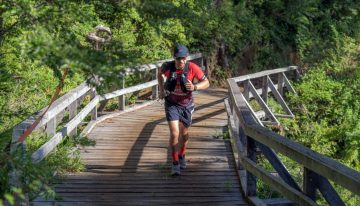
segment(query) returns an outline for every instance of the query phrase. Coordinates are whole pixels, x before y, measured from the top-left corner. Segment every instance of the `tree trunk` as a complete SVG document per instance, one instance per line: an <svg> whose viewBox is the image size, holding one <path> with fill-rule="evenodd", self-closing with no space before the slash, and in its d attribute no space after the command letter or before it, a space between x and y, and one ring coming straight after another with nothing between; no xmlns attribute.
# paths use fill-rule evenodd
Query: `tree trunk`
<svg viewBox="0 0 360 206"><path fill-rule="evenodd" d="M223 69L229 69L229 65L228 58L226 54L226 48L225 43L223 39L221 39L217 46L218 47L218 51L217 55L218 63Z"/></svg>
<svg viewBox="0 0 360 206"><path fill-rule="evenodd" d="M256 53L256 46L252 45L253 46L247 46L249 47L245 48L243 53L238 64L238 67L235 75L238 76L244 75L249 73L250 68Z"/></svg>
<svg viewBox="0 0 360 206"><path fill-rule="evenodd" d="M206 57L205 61L205 65L207 69L207 76L210 81L212 80L212 76L213 76L212 74L216 67L217 61L217 54L215 44L216 46L215 40L213 40L213 44L215 49L214 48L212 52L210 52L209 56Z"/></svg>
<svg viewBox="0 0 360 206"><path fill-rule="evenodd" d="M222 69L221 74L223 75L224 71L227 74L231 73L229 70L230 66L229 65L229 61L226 52L226 45L224 40L221 35L219 35L214 37L214 40L212 41L213 49L210 53L210 54L206 59L205 63L207 68L207 75L211 83L218 83L217 80L216 73L214 74L215 69ZM216 9L220 8L224 2L223 0L214 0L213 2ZM225 77L221 76L221 79Z"/></svg>

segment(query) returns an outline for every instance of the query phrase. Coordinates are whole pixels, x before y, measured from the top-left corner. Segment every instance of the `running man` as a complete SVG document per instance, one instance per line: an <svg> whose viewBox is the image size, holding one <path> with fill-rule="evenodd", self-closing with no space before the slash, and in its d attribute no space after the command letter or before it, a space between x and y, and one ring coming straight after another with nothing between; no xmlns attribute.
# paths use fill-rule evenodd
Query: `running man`
<svg viewBox="0 0 360 206"><path fill-rule="evenodd" d="M187 62L186 58L189 54L187 47L178 43L174 49L173 55L174 59L173 61L166 62L162 65L158 75L159 91L159 99L165 99L165 111L170 131L170 137L169 146L171 150L172 158L171 175L176 176L180 175L180 170L186 168L186 163L185 154L186 148L189 138L189 128L192 123L192 114L194 110L193 96L191 92L205 89L209 87L209 82L200 67L191 62ZM194 82L199 82L196 84L192 83ZM163 81L166 77L166 82Z"/></svg>

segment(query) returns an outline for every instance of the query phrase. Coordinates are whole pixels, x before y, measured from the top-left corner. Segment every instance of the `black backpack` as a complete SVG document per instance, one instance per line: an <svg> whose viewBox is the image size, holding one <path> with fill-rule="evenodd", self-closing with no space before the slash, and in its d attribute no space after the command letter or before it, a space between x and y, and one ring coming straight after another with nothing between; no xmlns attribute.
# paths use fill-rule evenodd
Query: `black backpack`
<svg viewBox="0 0 360 206"><path fill-rule="evenodd" d="M173 61L165 64L164 65L165 71L169 69L170 69L170 77L166 80L165 85L165 90L172 92L174 91L177 83L177 75L176 71L175 62ZM185 85L187 81L188 74L189 62L186 62L182 73L180 77L180 82L181 90L185 93L191 92L186 89Z"/></svg>

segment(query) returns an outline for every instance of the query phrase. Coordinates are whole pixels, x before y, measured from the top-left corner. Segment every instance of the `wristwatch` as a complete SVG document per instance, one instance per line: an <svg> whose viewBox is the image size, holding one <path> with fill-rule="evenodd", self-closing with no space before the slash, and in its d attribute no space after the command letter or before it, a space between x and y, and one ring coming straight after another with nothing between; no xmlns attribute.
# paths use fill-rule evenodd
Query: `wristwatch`
<svg viewBox="0 0 360 206"><path fill-rule="evenodd" d="M197 85L194 85L194 91L197 91Z"/></svg>

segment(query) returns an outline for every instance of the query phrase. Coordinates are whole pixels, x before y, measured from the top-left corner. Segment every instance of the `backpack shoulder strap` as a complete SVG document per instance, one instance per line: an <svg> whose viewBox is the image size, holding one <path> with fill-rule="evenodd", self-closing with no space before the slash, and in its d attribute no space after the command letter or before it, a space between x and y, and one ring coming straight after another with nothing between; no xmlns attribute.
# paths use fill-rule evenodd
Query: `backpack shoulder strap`
<svg viewBox="0 0 360 206"><path fill-rule="evenodd" d="M176 72L176 70L175 61L171 61L170 63L169 61L170 69L171 74L172 72Z"/></svg>
<svg viewBox="0 0 360 206"><path fill-rule="evenodd" d="M184 67L184 68L183 72L186 78L186 81L188 79L188 75L189 67L190 62L188 61L187 61Z"/></svg>

